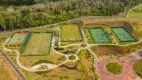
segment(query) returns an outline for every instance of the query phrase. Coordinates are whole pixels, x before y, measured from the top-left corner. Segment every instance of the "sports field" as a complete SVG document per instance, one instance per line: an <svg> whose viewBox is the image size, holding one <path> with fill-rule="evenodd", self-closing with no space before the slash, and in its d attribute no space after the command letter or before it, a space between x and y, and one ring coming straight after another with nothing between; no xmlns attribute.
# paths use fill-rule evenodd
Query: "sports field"
<svg viewBox="0 0 142 80"><path fill-rule="evenodd" d="M11 39L8 43L8 45L24 45L29 35L29 32L16 32L18 33L14 33Z"/></svg>
<svg viewBox="0 0 142 80"><path fill-rule="evenodd" d="M27 43L24 50L24 54L48 54L50 49L50 45L52 34L53 33L31 33L30 39Z"/></svg>
<svg viewBox="0 0 142 80"><path fill-rule="evenodd" d="M112 27L111 29L116 35L119 40L120 41L122 42L126 42L129 41L127 42L131 41L135 41L134 37L127 31L126 30L125 28L121 27Z"/></svg>
<svg viewBox="0 0 142 80"><path fill-rule="evenodd" d="M62 25L61 28L61 41L81 41L82 39L81 32L80 34L80 29L78 25Z"/></svg>
<svg viewBox="0 0 142 80"><path fill-rule="evenodd" d="M94 42L97 43L110 43L111 42L109 38L102 28L90 28L89 31L91 35Z"/></svg>

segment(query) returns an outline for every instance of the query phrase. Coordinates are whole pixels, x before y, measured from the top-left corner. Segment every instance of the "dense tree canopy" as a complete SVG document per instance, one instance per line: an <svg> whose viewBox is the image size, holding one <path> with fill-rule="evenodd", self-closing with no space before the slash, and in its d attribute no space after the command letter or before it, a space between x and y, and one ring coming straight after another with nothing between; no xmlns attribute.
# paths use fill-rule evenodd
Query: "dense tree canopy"
<svg viewBox="0 0 142 80"><path fill-rule="evenodd" d="M125 10L142 2L142 0L0 0L0 4L2 4L4 5L0 7L0 30L9 30L25 28L30 27L34 27L49 24L67 20L74 18L77 18L81 16L109 16L116 15L120 13L125 11ZM47 2L49 1L58 1L56 2ZM44 3L36 4L34 3L40 3L38 2L42 2ZM17 4L21 6L15 6L13 5L18 5ZM12 5L10 6L4 6L6 5ZM22 6L26 4L27 6ZM34 5L31 5L32 4Z"/></svg>

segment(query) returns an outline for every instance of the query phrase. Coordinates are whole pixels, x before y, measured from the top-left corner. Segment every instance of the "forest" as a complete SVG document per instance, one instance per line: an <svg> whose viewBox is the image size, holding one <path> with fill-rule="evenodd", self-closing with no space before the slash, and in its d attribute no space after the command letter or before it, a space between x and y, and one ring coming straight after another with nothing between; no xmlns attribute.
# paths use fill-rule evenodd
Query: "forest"
<svg viewBox="0 0 142 80"><path fill-rule="evenodd" d="M57 23L63 21L70 20L68 19L78 18L82 16L117 16L118 14L123 12L133 7L134 6L139 4L142 3L142 0L0 0L0 4L2 4L0 7L0 31L8 30L21 29L27 28L40 26L50 24Z"/></svg>

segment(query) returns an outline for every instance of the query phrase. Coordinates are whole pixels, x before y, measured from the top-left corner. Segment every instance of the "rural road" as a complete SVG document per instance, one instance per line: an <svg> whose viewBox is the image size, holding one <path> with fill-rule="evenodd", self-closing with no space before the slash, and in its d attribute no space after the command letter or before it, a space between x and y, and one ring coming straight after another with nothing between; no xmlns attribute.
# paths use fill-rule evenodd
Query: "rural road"
<svg viewBox="0 0 142 80"><path fill-rule="evenodd" d="M26 80L26 79L20 71L14 64L7 56L0 48L0 52L4 58L8 61L13 68L14 70L15 68L15 70L21 78L22 80Z"/></svg>

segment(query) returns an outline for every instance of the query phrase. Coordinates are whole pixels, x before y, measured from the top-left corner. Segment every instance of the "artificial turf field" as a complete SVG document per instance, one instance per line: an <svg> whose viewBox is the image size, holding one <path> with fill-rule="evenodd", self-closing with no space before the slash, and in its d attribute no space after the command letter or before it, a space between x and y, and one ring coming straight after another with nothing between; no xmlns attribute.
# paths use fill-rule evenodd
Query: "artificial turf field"
<svg viewBox="0 0 142 80"><path fill-rule="evenodd" d="M110 43L111 42L109 38L102 28L90 28L89 31L91 35L94 42L95 43Z"/></svg>
<svg viewBox="0 0 142 80"><path fill-rule="evenodd" d="M52 33L31 33L30 39L29 40L26 45L24 50L24 54L48 54L50 49L50 45L52 37Z"/></svg>
<svg viewBox="0 0 142 80"><path fill-rule="evenodd" d="M82 39L81 32L80 34L80 29L78 25L62 25L61 28L61 41L81 41Z"/></svg>
<svg viewBox="0 0 142 80"><path fill-rule="evenodd" d="M122 27L112 27L111 29L116 35L119 40L119 41L124 42L135 41L134 37L127 31L125 31L127 30Z"/></svg>
<svg viewBox="0 0 142 80"><path fill-rule="evenodd" d="M29 35L29 32L16 32L18 33L14 33L11 39L8 43L8 45L21 45L25 44L26 41Z"/></svg>

